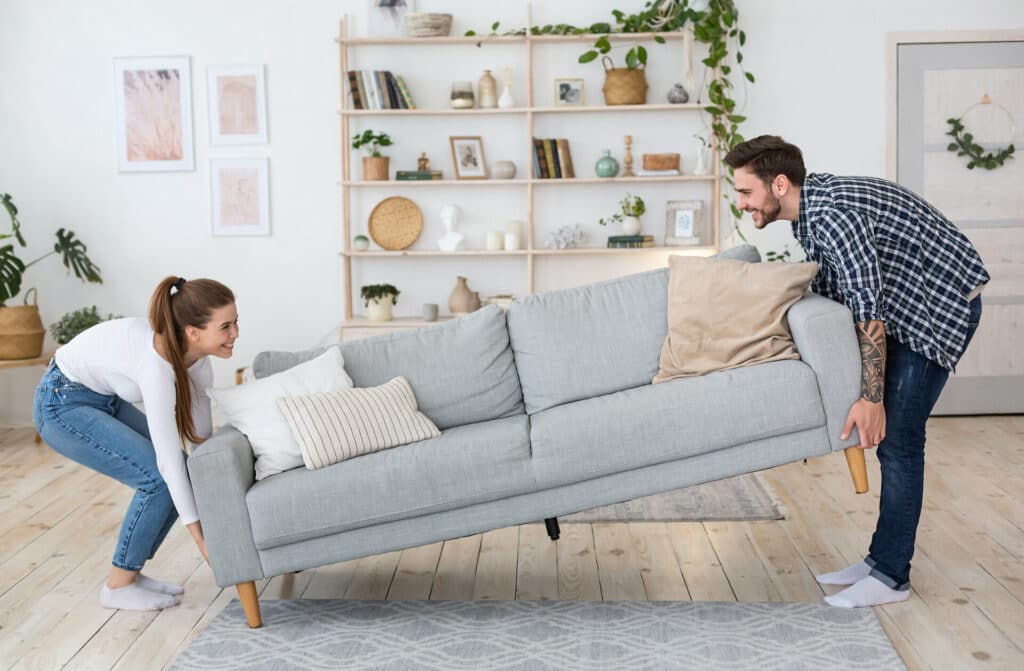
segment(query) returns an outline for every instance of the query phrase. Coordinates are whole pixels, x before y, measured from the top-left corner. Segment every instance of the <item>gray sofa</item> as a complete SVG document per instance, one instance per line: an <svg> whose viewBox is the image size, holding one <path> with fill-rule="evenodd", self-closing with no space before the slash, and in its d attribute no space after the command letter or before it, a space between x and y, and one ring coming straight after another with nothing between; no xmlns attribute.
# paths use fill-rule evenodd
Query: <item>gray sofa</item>
<svg viewBox="0 0 1024 671"><path fill-rule="evenodd" d="M769 363L652 385L666 331L667 268L573 289L542 293L515 301L506 315L497 305L430 327L341 344L345 367L357 387L375 386L401 374L411 382L421 410L442 430L440 437L360 457L318 470L295 469L254 482L254 460L247 438L232 427L222 430L191 453L188 465L216 582L223 587L236 584L251 627L261 623L253 580L323 565L535 521L826 454L856 443L855 434L845 444L838 439L849 408L859 395L860 358L850 312L840 304L809 293L789 310L788 321L802 359ZM278 372L319 354L307 353L261 353L253 364L257 378ZM754 248L737 248L726 255L756 260Z"/></svg>

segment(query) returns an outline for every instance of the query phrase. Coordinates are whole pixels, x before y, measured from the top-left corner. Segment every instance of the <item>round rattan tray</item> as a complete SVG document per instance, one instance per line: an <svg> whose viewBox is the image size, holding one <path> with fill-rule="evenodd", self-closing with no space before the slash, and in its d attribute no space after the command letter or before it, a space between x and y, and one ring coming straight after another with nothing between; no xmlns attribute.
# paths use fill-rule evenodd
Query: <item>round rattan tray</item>
<svg viewBox="0 0 1024 671"><path fill-rule="evenodd" d="M418 239L423 227L423 215L418 206L412 201L406 198L397 196L384 199L376 205L369 216L368 231L371 238L382 248L388 250L402 250L408 248Z"/></svg>

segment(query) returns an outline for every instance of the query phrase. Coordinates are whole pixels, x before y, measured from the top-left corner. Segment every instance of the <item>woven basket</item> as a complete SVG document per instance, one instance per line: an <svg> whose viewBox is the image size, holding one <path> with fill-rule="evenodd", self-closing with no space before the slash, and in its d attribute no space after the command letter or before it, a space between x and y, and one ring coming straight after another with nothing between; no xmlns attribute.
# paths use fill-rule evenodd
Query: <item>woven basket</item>
<svg viewBox="0 0 1024 671"><path fill-rule="evenodd" d="M602 61L606 73L604 85L602 89L606 105L645 104L648 87L643 66L631 70L627 68L614 68L612 60L607 56L603 56Z"/></svg>
<svg viewBox="0 0 1024 671"><path fill-rule="evenodd" d="M36 288L32 288L25 293L24 306L0 307L0 360L11 360L35 358L41 355L45 332L38 308ZM28 304L29 294L35 294L32 305Z"/></svg>
<svg viewBox="0 0 1024 671"><path fill-rule="evenodd" d="M452 24L452 14L419 12L405 14L403 18L407 36L416 38L423 37L445 37L449 35Z"/></svg>
<svg viewBox="0 0 1024 671"><path fill-rule="evenodd" d="M406 249L417 240L422 230L423 222L422 212L414 202L405 197L388 197L376 205L370 215L368 225L368 234L383 249L395 251Z"/></svg>
<svg viewBox="0 0 1024 671"><path fill-rule="evenodd" d="M676 153L646 154L642 154L642 165L644 170L678 170L680 167L680 155Z"/></svg>

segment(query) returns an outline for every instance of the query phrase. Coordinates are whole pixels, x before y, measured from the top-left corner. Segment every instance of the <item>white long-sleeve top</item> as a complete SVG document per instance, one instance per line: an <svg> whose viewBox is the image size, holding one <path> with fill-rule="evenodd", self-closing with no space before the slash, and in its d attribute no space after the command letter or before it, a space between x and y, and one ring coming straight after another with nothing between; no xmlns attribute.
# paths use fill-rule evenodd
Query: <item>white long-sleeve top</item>
<svg viewBox="0 0 1024 671"><path fill-rule="evenodd" d="M57 350L55 359L62 373L68 378L100 394L115 395L128 402L143 403L158 470L165 482L182 523L189 524L199 519L175 418L176 384L172 366L153 348L154 333L146 319L124 318L101 323L88 329ZM206 392L213 384L213 370L208 357L203 357L187 370L192 383L192 415L196 433L202 437L208 437L212 431L210 399Z"/></svg>

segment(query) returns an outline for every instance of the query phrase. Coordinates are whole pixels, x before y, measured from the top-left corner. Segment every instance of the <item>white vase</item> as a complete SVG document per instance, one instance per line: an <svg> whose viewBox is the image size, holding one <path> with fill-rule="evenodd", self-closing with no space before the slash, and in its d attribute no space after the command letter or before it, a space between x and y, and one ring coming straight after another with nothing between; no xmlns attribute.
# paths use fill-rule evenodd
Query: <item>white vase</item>
<svg viewBox="0 0 1024 671"><path fill-rule="evenodd" d="M392 321L393 296L389 293L381 297L368 299L368 317L369 321L378 322L383 322Z"/></svg>
<svg viewBox="0 0 1024 671"><path fill-rule="evenodd" d="M502 109L508 109L514 107L515 102L511 92L511 88L509 85L505 85L501 95L498 100L498 107Z"/></svg>
<svg viewBox="0 0 1024 671"><path fill-rule="evenodd" d="M698 147L697 154L696 163L693 171L695 175L705 175L709 174L710 169L709 162L711 149L702 145Z"/></svg>
<svg viewBox="0 0 1024 671"><path fill-rule="evenodd" d="M623 235L639 235L641 230L641 224L638 216L624 215L622 225Z"/></svg>

